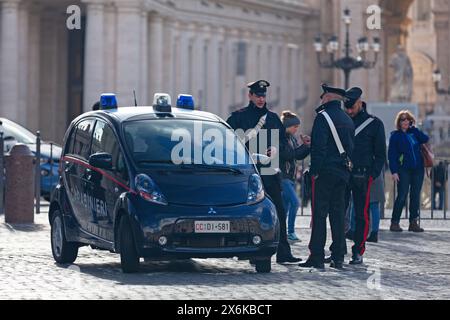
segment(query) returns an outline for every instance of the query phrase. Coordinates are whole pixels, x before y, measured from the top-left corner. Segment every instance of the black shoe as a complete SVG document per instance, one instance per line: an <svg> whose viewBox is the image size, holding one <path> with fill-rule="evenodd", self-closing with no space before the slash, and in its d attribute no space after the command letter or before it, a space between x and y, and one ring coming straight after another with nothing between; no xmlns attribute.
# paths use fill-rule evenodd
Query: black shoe
<svg viewBox="0 0 450 320"><path fill-rule="evenodd" d="M339 269L337 270L342 270L343 268L343 262L337 261L331 261L330 266L330 268Z"/></svg>
<svg viewBox="0 0 450 320"><path fill-rule="evenodd" d="M363 257L361 255L357 254L353 255L351 262L350 260L350 265L359 265L363 264Z"/></svg>
<svg viewBox="0 0 450 320"><path fill-rule="evenodd" d="M378 232L373 232L369 235L371 236L367 239L367 242L374 243L378 243Z"/></svg>
<svg viewBox="0 0 450 320"><path fill-rule="evenodd" d="M302 263L299 264L299 267L304 268L308 268L323 269L321 270L325 269L324 263L321 263L308 259L306 262Z"/></svg>
<svg viewBox="0 0 450 320"><path fill-rule="evenodd" d="M291 263L297 263L302 261L302 259L301 258L297 258L291 255L291 256L282 257L278 258L277 256L277 260L276 260L278 264Z"/></svg>
<svg viewBox="0 0 450 320"><path fill-rule="evenodd" d="M324 262L325 264L329 264L333 261L332 260L331 256L327 256L329 257L325 257Z"/></svg>
<svg viewBox="0 0 450 320"><path fill-rule="evenodd" d="M346 239L350 240L354 240L354 233L352 231L348 231L345 236L346 236Z"/></svg>

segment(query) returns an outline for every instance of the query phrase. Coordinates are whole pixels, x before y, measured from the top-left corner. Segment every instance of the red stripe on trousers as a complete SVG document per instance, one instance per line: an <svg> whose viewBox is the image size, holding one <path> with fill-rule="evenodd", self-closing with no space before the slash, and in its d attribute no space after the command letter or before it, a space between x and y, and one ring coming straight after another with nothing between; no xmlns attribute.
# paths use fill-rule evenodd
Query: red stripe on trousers
<svg viewBox="0 0 450 320"><path fill-rule="evenodd" d="M312 191L311 208L311 223L310 228L311 226L311 231L312 231L314 224L314 212L315 204L314 206L315 200L315 178L313 177L311 177L312 183ZM311 250L309 246L310 253L311 255ZM312 235L311 236L312 238Z"/></svg>
<svg viewBox="0 0 450 320"><path fill-rule="evenodd" d="M367 190L365 207L364 208L364 212L365 226L363 240L360 246L360 255L363 255L365 252L365 248L364 246L367 240L369 231L369 212L368 212L370 204L370 197L371 187L373 182L373 178L371 177L370 177L368 182L368 186Z"/></svg>

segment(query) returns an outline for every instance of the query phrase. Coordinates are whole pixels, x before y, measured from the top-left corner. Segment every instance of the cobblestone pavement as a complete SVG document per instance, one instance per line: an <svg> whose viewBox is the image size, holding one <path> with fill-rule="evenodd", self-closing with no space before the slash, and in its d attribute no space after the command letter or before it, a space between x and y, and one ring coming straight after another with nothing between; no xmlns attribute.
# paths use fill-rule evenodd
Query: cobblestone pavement
<svg viewBox="0 0 450 320"><path fill-rule="evenodd" d="M369 244L364 266L355 267L347 265L344 271L335 271L329 268L324 272L300 269L296 266L285 266L274 264L272 274L257 274L248 262L218 259L171 262L144 262L141 273L132 275L121 274L119 256L82 247L75 265L69 266L59 266L55 264L51 254L47 214L37 216L35 225L11 226L4 223L4 217L0 217L0 299L154 299L158 300L173 299L290 299L450 299L450 232L432 230L420 235L408 233L394 234L384 231L380 233L381 243ZM305 258L310 234L305 217L298 220L302 242L293 246L294 254Z"/></svg>

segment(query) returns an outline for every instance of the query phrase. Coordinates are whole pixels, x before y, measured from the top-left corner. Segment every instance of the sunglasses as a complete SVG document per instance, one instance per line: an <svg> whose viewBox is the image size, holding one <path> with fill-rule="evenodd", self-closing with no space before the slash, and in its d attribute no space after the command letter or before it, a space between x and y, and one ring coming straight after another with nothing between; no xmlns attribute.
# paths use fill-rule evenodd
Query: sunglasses
<svg viewBox="0 0 450 320"><path fill-rule="evenodd" d="M406 118L400 118L401 123L402 122L406 121L410 121L410 119Z"/></svg>

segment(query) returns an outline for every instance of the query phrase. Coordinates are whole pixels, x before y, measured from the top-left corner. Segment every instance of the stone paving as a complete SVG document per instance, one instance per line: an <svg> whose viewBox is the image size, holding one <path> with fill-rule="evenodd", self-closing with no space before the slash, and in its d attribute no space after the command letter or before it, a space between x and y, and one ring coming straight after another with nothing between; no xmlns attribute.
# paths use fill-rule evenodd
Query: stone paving
<svg viewBox="0 0 450 320"><path fill-rule="evenodd" d="M82 248L74 265L68 266L58 266L52 258L50 246L50 230L45 213L36 217L36 225L11 226L4 223L4 217L0 215L0 299L149 299L153 300L204 299L256 299L260 300L275 299L291 300L304 299L450 299L450 229L442 221L439 228L432 228L423 234L393 234L383 230L380 234L381 243L368 245L364 266L357 267L346 265L342 272L327 268L325 272L299 269L296 265L288 266L273 264L273 272L269 274L257 274L248 262L224 259L192 260L173 262L145 262L139 274L129 275L121 274L119 255ZM298 219L298 232L303 242L293 245L294 254L303 258L308 255L307 245L310 234L308 217Z"/></svg>

